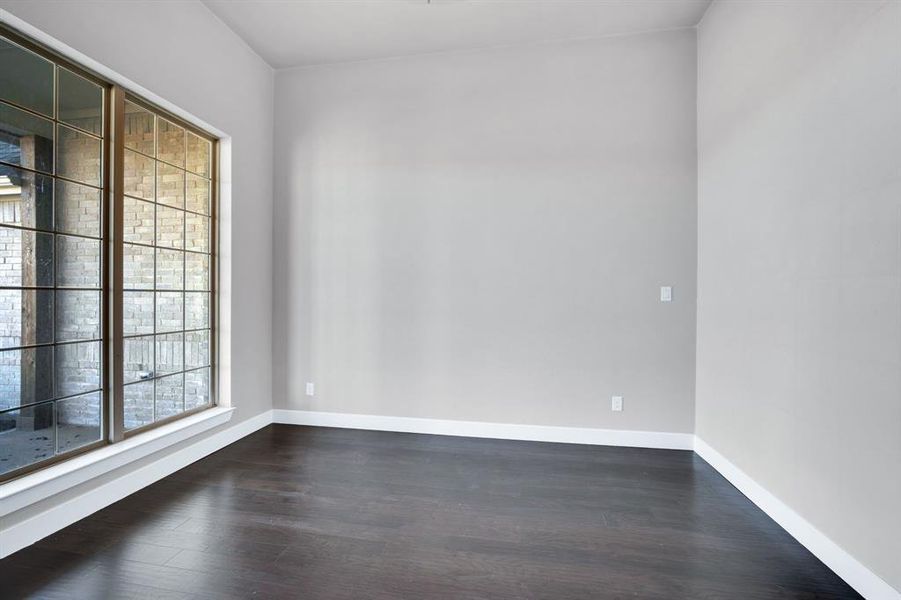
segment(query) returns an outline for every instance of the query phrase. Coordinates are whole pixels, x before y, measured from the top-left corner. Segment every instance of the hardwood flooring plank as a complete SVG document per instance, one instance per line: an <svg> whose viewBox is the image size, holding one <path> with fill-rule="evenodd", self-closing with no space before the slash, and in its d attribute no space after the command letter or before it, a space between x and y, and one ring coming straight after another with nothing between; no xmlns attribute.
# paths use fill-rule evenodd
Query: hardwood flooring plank
<svg viewBox="0 0 901 600"><path fill-rule="evenodd" d="M240 598L489 600L514 599L818 599L835 600L861 597L692 452L540 443L274 425L261 430L0 562L2 600L24 598L159 598L163 600L199 600Z"/></svg>

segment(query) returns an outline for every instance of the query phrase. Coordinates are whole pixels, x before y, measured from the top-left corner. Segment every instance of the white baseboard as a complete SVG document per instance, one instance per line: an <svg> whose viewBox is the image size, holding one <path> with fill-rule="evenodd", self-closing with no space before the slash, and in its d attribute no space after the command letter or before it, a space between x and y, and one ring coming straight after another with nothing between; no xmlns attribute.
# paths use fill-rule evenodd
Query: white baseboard
<svg viewBox="0 0 901 600"><path fill-rule="evenodd" d="M789 507L700 438L695 437L695 452L793 537L860 594L869 600L901 600L901 594L877 575L871 571L801 516Z"/></svg>
<svg viewBox="0 0 901 600"><path fill-rule="evenodd" d="M272 423L272 411L267 411L201 440L196 443L168 455L64 502L54 506L45 511L0 530L0 558L26 547L63 528L151 484L200 459Z"/></svg>
<svg viewBox="0 0 901 600"><path fill-rule="evenodd" d="M275 409L272 414L274 423L440 435L532 441L686 450L693 449L693 434L645 431L637 431L513 424L403 417Z"/></svg>

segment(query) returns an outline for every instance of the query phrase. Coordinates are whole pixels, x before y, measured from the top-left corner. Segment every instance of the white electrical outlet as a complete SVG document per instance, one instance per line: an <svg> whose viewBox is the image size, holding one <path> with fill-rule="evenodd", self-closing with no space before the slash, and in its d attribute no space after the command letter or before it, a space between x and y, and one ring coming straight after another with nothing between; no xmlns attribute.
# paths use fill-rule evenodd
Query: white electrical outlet
<svg viewBox="0 0 901 600"><path fill-rule="evenodd" d="M673 298L672 291L672 286L661 286L660 289L660 302L671 302Z"/></svg>
<svg viewBox="0 0 901 600"><path fill-rule="evenodd" d="M313 382L307 382L306 385L306 395L309 396L314 396L315 391L315 387Z"/></svg>
<svg viewBox="0 0 901 600"><path fill-rule="evenodd" d="M611 410L615 412L619 412L623 411L623 396L612 396Z"/></svg>

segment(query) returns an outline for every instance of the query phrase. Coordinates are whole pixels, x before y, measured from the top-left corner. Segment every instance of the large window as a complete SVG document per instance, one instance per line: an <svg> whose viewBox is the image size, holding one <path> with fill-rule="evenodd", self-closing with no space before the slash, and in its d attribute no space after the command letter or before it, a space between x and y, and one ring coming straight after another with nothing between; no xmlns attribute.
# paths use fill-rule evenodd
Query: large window
<svg viewBox="0 0 901 600"><path fill-rule="evenodd" d="M214 405L216 143L212 137L135 96L5 30L0 30L0 481Z"/></svg>

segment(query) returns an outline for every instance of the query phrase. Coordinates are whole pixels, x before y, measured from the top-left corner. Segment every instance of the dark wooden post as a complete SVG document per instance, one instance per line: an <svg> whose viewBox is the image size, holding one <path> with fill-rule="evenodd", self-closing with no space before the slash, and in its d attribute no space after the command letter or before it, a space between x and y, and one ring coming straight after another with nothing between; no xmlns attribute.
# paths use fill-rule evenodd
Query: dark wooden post
<svg viewBox="0 0 901 600"><path fill-rule="evenodd" d="M52 353L47 350L36 349L22 351L20 376L21 404L27 404L46 399L50 395L44 392L52 389ZM22 303L21 337L23 346L52 338L52 319L41 319L41 315L52 314L53 293L32 290L23 292ZM21 266L22 270L22 286L26 288L46 284L46 279L39 276L40 265L53 264L53 242L47 243L48 236L23 230L21 234L22 244ZM38 203L41 199L41 191L38 187L35 175L25 171L21 182L20 211L20 223L24 226L37 226L39 209ZM20 413L18 427L22 429L39 430L52 426L53 416L45 410L39 411L32 407L23 409ZM43 145L53 142L33 135L20 138L21 166L29 168L35 168L35 158Z"/></svg>

